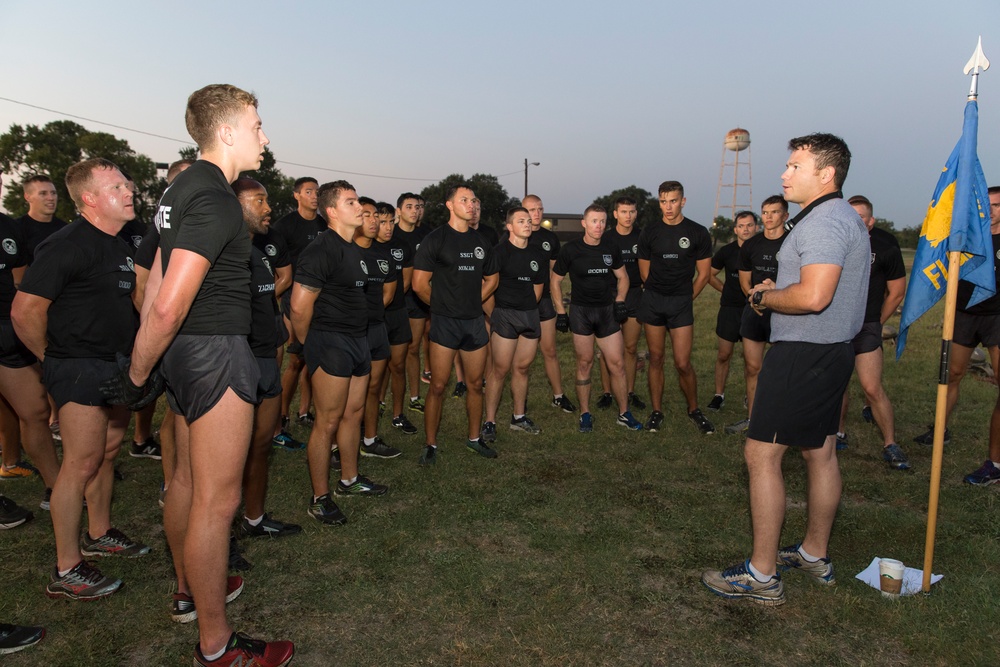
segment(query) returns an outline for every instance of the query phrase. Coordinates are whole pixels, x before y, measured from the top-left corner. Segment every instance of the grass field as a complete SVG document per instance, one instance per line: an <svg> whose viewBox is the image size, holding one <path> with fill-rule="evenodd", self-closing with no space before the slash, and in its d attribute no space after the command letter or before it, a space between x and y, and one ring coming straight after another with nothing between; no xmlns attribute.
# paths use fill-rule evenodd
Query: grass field
<svg viewBox="0 0 1000 667"><path fill-rule="evenodd" d="M431 469L416 466L421 439L386 431L386 440L404 450L401 459L362 462L363 473L392 487L387 497L345 499L348 526L324 527L306 515L308 481L304 453L274 452L268 509L275 517L303 524L303 535L269 542L244 542L245 554L254 565L242 596L228 608L235 627L254 636L295 640L298 665L994 665L1000 663L997 605L993 590L1000 574L1000 497L996 488L971 488L960 480L986 458L988 418L998 389L974 377L967 378L944 461L935 572L946 575L931 593L889 602L853 577L876 556L891 556L919 568L922 564L931 450L909 442L933 417L941 309L940 305L916 325L903 361L886 361L886 386L896 408L898 438L914 464L911 472L890 471L880 460L878 430L860 421L860 389L851 384L850 448L840 455L845 490L830 549L840 583L826 590L793 573L786 577L787 604L772 610L716 598L699 584L701 570L732 565L750 554L750 532L746 475L740 439L723 434L721 426L742 418L742 360L735 355L725 409L709 415L719 429L715 436L701 437L685 415L671 368L667 370L666 432L634 434L614 425L611 413L597 412L594 434L579 435L574 417L548 407L548 388L539 362L533 368L531 415L545 431L537 438L500 429L498 460L483 460L462 446L464 407L458 399L446 399L439 464ZM0 594L0 620L47 625L49 635L39 646L6 658L4 665L189 665L198 629L171 623L168 611L173 582L157 501L160 478L158 462L122 457L118 464L126 479L115 486L113 518L127 533L154 546L152 554L139 560L100 562L103 570L127 582L120 593L94 604L49 600L42 592L55 556L48 516L37 509L35 522L0 535L0 552L6 584ZM695 361L703 405L711 398L717 294L706 294L696 302ZM789 509L782 542L797 542L804 530L805 478L800 456L785 457ZM2 482L0 491L22 504L37 507L43 486L36 480ZM572 388L569 337L560 337L565 381ZM639 376L639 395L648 397L643 374Z"/></svg>

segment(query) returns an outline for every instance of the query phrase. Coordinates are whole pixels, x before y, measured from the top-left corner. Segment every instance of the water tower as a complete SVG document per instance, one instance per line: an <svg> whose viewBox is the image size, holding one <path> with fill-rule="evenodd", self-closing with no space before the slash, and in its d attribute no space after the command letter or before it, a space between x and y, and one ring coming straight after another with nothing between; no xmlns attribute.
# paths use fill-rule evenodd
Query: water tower
<svg viewBox="0 0 1000 667"><path fill-rule="evenodd" d="M722 153L715 211L713 218L722 215L732 219L738 211L746 209L753 210L751 157L750 146L751 142L749 132L741 127L728 131L725 136ZM727 159L732 155L732 160Z"/></svg>

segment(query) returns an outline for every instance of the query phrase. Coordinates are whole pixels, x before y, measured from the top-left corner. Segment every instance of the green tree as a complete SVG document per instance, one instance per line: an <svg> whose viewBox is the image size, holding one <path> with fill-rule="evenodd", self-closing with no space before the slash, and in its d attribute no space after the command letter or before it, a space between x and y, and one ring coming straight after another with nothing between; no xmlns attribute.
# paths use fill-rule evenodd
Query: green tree
<svg viewBox="0 0 1000 667"><path fill-rule="evenodd" d="M901 248L916 249L919 239L921 228L920 226L914 226L901 229L894 232L897 240L901 247Z"/></svg>
<svg viewBox="0 0 1000 667"><path fill-rule="evenodd" d="M646 190L635 185L631 185L624 188L617 189L605 196L594 199L593 204L602 205L608 212L608 225L614 224L613 213L615 200L621 197L629 197L637 201L637 210L638 216L636 222L638 228L647 223L661 220L662 216L659 208L658 199Z"/></svg>
<svg viewBox="0 0 1000 667"><path fill-rule="evenodd" d="M65 187L65 173L72 164L84 159L101 157L112 161L132 177L136 185L135 210L138 218L149 222L159 193L155 191L159 185L154 162L148 157L132 150L126 141L104 132L93 132L73 121L52 121L42 127L34 125L12 125L7 133L0 135L0 170L13 176L17 181L8 184L8 190L3 199L4 207L16 217L27 213L27 204L24 200L21 183L25 178L35 174L47 174L53 181L60 195L56 215L66 221L75 218L75 207Z"/></svg>
<svg viewBox="0 0 1000 667"><path fill-rule="evenodd" d="M489 225L498 231L502 230L508 208L521 204L519 199L510 197L496 177L488 174L475 174L467 180L462 174L451 174L438 183L425 187L420 194L427 201L422 224L431 229L447 223L450 215L445 205L445 193L450 187L463 182L468 184L481 202L481 224Z"/></svg>
<svg viewBox="0 0 1000 667"><path fill-rule="evenodd" d="M734 222L729 218L719 215L713 221L713 226L709 229L713 242L713 250L716 244L723 244L727 243L733 239Z"/></svg>
<svg viewBox="0 0 1000 667"><path fill-rule="evenodd" d="M294 210L297 205L293 197L293 191L294 179L285 175L277 168L275 158L269 148L265 147L260 168L254 171L245 172L240 175L249 177L261 183L268 192L268 201L272 211L271 218L274 222Z"/></svg>

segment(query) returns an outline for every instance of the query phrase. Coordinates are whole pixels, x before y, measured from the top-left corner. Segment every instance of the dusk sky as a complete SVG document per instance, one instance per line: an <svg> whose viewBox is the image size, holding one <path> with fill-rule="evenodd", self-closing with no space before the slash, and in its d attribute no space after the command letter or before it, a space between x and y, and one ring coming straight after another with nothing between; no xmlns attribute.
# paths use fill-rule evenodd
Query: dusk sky
<svg viewBox="0 0 1000 667"><path fill-rule="evenodd" d="M523 196L523 160L542 163L530 170L530 189L542 197L548 212L581 212L594 198L634 183L654 193L661 180L677 179L685 185L689 218L709 225L714 214L724 135L737 125L750 131L754 204L779 191L788 138L818 130L844 137L854 155L844 194L865 194L874 202L876 215L895 221L897 228L921 224L941 168L959 137L970 78L962 73L980 35L993 67L980 77L979 155L989 184L1000 184L1000 3L996 0L810 3L794 2L697 2L682 9L665 2L389 2L203 2L155 3L84 2L3 3L0 38L3 47L0 128L65 119L118 136L158 162L171 162L189 139L182 123L186 97L205 84L227 82L256 92L270 146L286 175L350 180L362 194L394 202L400 191L418 190L455 172L496 174L511 196ZM180 140L170 141L33 108L27 104Z"/></svg>

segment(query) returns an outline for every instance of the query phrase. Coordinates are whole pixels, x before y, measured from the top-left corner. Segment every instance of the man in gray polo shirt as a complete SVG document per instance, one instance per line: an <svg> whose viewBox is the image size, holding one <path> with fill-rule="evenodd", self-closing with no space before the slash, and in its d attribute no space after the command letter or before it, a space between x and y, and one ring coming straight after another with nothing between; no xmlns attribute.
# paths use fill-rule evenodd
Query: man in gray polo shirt
<svg viewBox="0 0 1000 667"><path fill-rule="evenodd" d="M746 598L763 605L776 606L784 603L783 583L777 570L799 569L824 585L835 584L833 567L826 551L841 492L841 478L834 445L841 402L855 363L851 342L863 323L869 275L870 251L867 229L840 192L850 166L850 151L841 139L829 134L815 134L790 140L791 155L782 178L785 200L803 206L782 246L776 284L766 280L752 289L749 302L758 313L772 310L772 348L764 358L744 452L748 468L753 532L753 555L746 561L723 571L709 570L702 574L702 583L716 594L729 599ZM799 448L806 463L809 488L807 530L801 543L778 549L786 502L781 462L789 447Z"/></svg>

